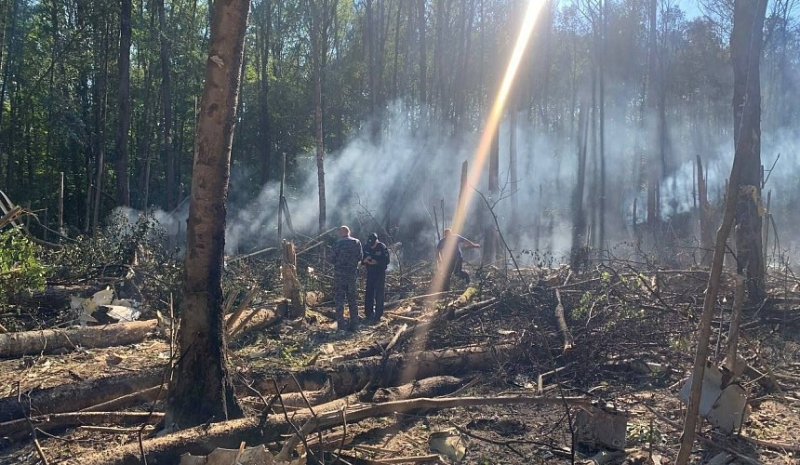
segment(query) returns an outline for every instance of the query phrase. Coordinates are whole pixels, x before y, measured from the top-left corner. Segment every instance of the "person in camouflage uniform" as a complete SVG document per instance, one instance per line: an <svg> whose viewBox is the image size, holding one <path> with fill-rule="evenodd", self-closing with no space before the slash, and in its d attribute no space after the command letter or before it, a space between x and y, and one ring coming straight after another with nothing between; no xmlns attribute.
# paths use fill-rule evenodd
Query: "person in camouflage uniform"
<svg viewBox="0 0 800 465"><path fill-rule="evenodd" d="M344 302L347 298L350 318L349 329L356 329L359 323L357 303L357 282L358 266L363 258L363 249L360 241L350 236L350 228L344 225L339 228L339 239L334 245L331 260L334 267L334 297L336 310L335 315L338 331L347 328L344 317Z"/></svg>

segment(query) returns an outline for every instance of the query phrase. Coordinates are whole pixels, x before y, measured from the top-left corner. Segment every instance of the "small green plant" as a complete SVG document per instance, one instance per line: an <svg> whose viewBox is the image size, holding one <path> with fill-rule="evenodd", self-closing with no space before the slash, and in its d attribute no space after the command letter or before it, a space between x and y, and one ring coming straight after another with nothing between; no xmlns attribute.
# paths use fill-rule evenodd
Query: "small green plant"
<svg viewBox="0 0 800 465"><path fill-rule="evenodd" d="M295 353L300 349L296 344L292 344L282 347L280 351L280 358L288 362L292 362L296 355Z"/></svg>
<svg viewBox="0 0 800 465"><path fill-rule="evenodd" d="M661 432L651 423L646 424L644 423L634 423L627 426L627 441L628 445L647 444L661 444L663 437Z"/></svg>
<svg viewBox="0 0 800 465"><path fill-rule="evenodd" d="M9 297L14 295L43 289L45 284L45 269L39 260L40 248L25 236L20 228L11 228L0 232L0 306L5 305Z"/></svg>

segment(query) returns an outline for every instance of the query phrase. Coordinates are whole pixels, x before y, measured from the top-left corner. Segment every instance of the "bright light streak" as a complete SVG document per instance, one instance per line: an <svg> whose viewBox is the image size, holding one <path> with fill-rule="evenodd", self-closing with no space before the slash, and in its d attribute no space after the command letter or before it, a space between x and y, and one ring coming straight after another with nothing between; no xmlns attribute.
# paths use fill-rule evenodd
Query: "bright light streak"
<svg viewBox="0 0 800 465"><path fill-rule="evenodd" d="M504 108L510 92L520 64L530 40L537 19L547 0L530 0L525 15L520 31L503 79L495 99L467 175L467 181L462 194L463 208L456 208L451 225L452 232L457 234L462 230L465 220L464 216L470 205L474 196L474 191L472 187L477 185L485 166L494 136L497 132ZM441 291L444 283L445 273L436 273L431 285L430 294ZM445 257L451 257L457 246L454 242L442 252Z"/></svg>
<svg viewBox="0 0 800 465"><path fill-rule="evenodd" d="M463 208L456 208L450 228L455 235L461 231L465 220L464 216L474 196L473 186L477 185L486 162L494 135L497 133L502 114L520 64L530 40L537 19L547 0L529 0L528 5L521 28L504 76L485 125L483 133L468 172L466 184L462 193ZM432 281L429 294L434 294L442 290L447 273L440 269L435 275ZM456 242L452 241L442 252L445 264L450 261L447 257L452 257L455 252ZM412 346L424 349L424 341L419 340L428 336L415 330ZM410 372L416 369L415 364L409 363L402 378L407 379Z"/></svg>

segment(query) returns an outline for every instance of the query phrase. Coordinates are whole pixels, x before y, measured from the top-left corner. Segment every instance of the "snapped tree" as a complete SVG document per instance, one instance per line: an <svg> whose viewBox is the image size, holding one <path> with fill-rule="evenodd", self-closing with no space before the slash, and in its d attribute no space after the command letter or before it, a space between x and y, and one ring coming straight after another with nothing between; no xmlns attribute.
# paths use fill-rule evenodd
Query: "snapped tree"
<svg viewBox="0 0 800 465"><path fill-rule="evenodd" d="M734 24L731 36L731 56L734 72L733 108L735 129L735 152L722 223L717 233L710 277L704 300L703 310L697 332L698 341L692 374L693 383L687 409L680 449L675 464L686 465L690 457L695 437L706 361L708 357L712 318L719 289L726 242L734 222L747 221L750 226L757 221L760 230L761 219L747 218L748 213L758 215L758 210L742 210L743 203L757 202L760 189L747 183L754 179L754 175L760 175L760 92L759 65L767 0L736 0L734 7ZM749 233L740 231L737 235L737 256L739 276L745 269L750 270L748 263L761 259L761 239L758 233L758 249L746 251L739 249L738 239L743 233L748 240ZM743 252L758 255L754 258L743 258ZM748 275L751 283L754 276ZM753 187L756 194L750 193Z"/></svg>

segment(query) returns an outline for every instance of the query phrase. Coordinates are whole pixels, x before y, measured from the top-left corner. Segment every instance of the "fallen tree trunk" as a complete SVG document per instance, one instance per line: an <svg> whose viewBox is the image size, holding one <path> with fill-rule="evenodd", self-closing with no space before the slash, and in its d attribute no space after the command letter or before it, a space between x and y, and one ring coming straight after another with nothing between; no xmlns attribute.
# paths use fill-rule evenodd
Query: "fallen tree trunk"
<svg viewBox="0 0 800 465"><path fill-rule="evenodd" d="M147 402L164 399L167 392L167 385L159 385L115 398L108 401L93 405L89 407L81 409L82 412L89 412L112 411L124 409Z"/></svg>
<svg viewBox="0 0 800 465"><path fill-rule="evenodd" d="M341 397L361 390L372 379L374 372L383 366L386 385L398 385L419 379L442 375L452 375L471 370L486 370L495 366L499 360L512 357L518 353L518 349L510 344L491 347L475 347L392 355L382 364L382 356L347 361L328 368L310 368L298 371L276 370L250 375L254 378L253 387L265 396L277 394L274 385L285 386L284 392L331 390L333 397ZM31 408L33 415L82 410L129 394L159 386L163 379L163 368L73 383L35 391L23 396L23 403ZM0 399L0 422L24 418L26 412L14 396ZM237 386L237 395L244 396L253 394L241 386Z"/></svg>
<svg viewBox="0 0 800 465"><path fill-rule="evenodd" d="M72 349L78 346L89 348L99 348L130 344L141 341L150 333L154 332L157 327L157 320L140 321L63 330L52 330L30 331L0 334L0 357L5 358L19 357L25 355L37 355L43 353L51 353L57 350L66 348Z"/></svg>
<svg viewBox="0 0 800 465"><path fill-rule="evenodd" d="M435 376L394 387L380 388L376 390L372 402L383 402L407 399L418 397L435 397L451 393L463 385L462 379L450 376ZM340 402L344 405L355 404L359 402L356 394L351 394L345 397L339 398L334 397L334 393L329 389L300 393L299 392L282 394L281 399L284 406L305 408L309 405L314 406L335 402ZM277 401L273 407L281 407Z"/></svg>
<svg viewBox="0 0 800 465"><path fill-rule="evenodd" d="M237 323L235 327L229 330L229 343L249 333L267 328L277 323L282 319L282 315L274 310L262 308L244 311L235 323Z"/></svg>
<svg viewBox="0 0 800 465"><path fill-rule="evenodd" d="M272 415L264 417L254 417L211 424L180 431L176 433L143 441L141 446L145 452L147 463L156 464L177 463L181 455L188 452L194 455L206 455L218 447L229 448L238 448L241 443L254 444L274 443L281 440L283 436L294 431L286 422L283 415ZM361 404L343 408L340 400L314 408L314 415L307 409L293 413L292 420L296 425L301 424L304 430L323 430L338 426L345 420L350 424L369 418L413 411L487 405L510 405L515 404L538 405L590 405L590 401L584 398L506 397L466 397L440 399L422 398L375 404ZM137 465L141 463L140 444L136 442L67 461L71 465L90 463L98 465Z"/></svg>
<svg viewBox="0 0 800 465"><path fill-rule="evenodd" d="M32 427L45 431L60 427L67 427L80 425L85 426L96 426L108 424L130 426L130 425L157 424L163 417L164 413L132 412L71 412L69 413L51 414L31 417L30 421L26 418L0 423L0 436L18 439L30 436Z"/></svg>
<svg viewBox="0 0 800 465"><path fill-rule="evenodd" d="M414 380L443 375L455 375L470 370L487 370L497 365L499 360L512 358L520 352L516 346L508 344L491 347L474 347L409 353L390 355L383 364L382 357L372 357L354 360L348 360L329 368L311 368L296 372L281 370L253 374L253 387L264 395L276 395L274 380L280 386L286 386L285 392L301 391L313 391L323 389L327 385L339 396L359 391L366 386L377 370L383 368L385 374L384 379L388 385L397 385L410 382Z"/></svg>
<svg viewBox="0 0 800 465"><path fill-rule="evenodd" d="M21 395L22 405L16 395L0 399L0 423L25 417L28 412L32 415L37 415L81 410L90 406L117 398L123 395L149 388L160 383L163 377L163 368L83 381L25 393Z"/></svg>

